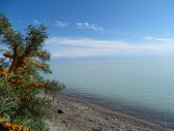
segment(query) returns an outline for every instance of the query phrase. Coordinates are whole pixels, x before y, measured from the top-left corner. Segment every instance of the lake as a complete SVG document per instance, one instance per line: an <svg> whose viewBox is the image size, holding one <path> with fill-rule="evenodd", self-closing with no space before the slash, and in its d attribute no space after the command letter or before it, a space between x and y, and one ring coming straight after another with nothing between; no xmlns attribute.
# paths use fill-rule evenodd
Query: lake
<svg viewBox="0 0 174 131"><path fill-rule="evenodd" d="M51 78L58 80L64 83L66 86L65 94L71 95L77 97L82 98L88 101L99 104L108 108L141 118L157 123L159 123L165 126L174 127L174 58L118 58L120 59L108 60L87 60L61 61L63 62L55 61L51 61L51 67L53 71Z"/></svg>

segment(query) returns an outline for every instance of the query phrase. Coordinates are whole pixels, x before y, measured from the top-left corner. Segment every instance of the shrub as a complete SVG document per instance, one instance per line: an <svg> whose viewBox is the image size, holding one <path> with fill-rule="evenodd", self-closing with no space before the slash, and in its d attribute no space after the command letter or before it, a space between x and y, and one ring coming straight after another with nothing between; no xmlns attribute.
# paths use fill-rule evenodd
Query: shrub
<svg viewBox="0 0 174 131"><path fill-rule="evenodd" d="M0 14L0 44L5 44L6 48L0 50L2 58L0 58L0 116L8 122L12 124L6 124L6 127L14 127L18 128L23 126L30 130L45 131L46 129L44 126L43 119L49 117L51 113L51 107L50 100L43 98L38 96L40 90L42 89L49 90L52 94L54 98L65 86L61 83L54 81L44 80L40 73L41 72L48 73L52 73L47 63L50 58L50 54L45 50L43 48L44 41L47 39L46 28L44 25L40 25L37 27L30 25L27 27L25 36L19 32L13 29L11 24L6 17L2 14Z"/></svg>

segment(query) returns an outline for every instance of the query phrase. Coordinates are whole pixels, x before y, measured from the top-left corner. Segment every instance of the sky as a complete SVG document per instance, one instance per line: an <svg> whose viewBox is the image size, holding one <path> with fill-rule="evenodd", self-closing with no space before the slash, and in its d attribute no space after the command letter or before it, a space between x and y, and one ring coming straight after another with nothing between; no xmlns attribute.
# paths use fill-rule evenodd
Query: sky
<svg viewBox="0 0 174 131"><path fill-rule="evenodd" d="M27 25L32 24L36 26L40 24L45 24L47 27L48 39L45 43L45 48L50 52L53 59L76 58L111 58L133 56L146 56L150 57L159 56L174 56L174 0L0 0L0 11L6 15L13 25L16 30L23 32Z"/></svg>

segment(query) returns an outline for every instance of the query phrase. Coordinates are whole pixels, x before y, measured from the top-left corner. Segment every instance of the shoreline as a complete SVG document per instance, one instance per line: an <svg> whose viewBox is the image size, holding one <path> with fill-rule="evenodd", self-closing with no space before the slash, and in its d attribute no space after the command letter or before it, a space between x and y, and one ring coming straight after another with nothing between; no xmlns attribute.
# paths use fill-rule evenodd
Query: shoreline
<svg viewBox="0 0 174 131"><path fill-rule="evenodd" d="M65 95L59 95L53 102L53 117L50 119L45 120L45 122L50 131L79 131L83 130L88 131L106 131L104 130L111 131L132 131L130 130L137 131L174 131L174 129L167 128L160 125L149 122L142 119L136 118L132 116L122 113L116 111L112 111L97 104L94 104L71 96ZM58 113L59 108L64 113Z"/></svg>
<svg viewBox="0 0 174 131"><path fill-rule="evenodd" d="M119 101L113 101L113 99L109 99L105 97L100 96L96 96L89 94L83 94L76 91L75 93L70 93L72 92L67 93L63 93L67 96L81 100L92 104L97 105L99 106L107 109L114 112L118 112L125 115L130 116L134 117L132 118L137 118L141 120L149 121L150 123L154 123L158 125L160 125L164 127L174 129L174 114L169 113L158 110L156 110L143 106L139 104L133 103L123 103Z"/></svg>

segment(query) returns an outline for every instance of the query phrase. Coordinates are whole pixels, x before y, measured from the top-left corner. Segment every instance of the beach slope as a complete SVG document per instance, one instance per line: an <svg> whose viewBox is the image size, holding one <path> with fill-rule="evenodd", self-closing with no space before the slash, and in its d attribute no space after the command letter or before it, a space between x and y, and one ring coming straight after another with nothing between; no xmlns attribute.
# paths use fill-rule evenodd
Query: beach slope
<svg viewBox="0 0 174 131"><path fill-rule="evenodd" d="M89 103L69 96L61 95L52 103L53 105L53 109L54 113L52 118L50 119L45 120L45 122L50 131L172 131L172 129L168 129L159 125L148 122L143 120L128 116L124 114L118 112L114 112L94 104Z"/></svg>

